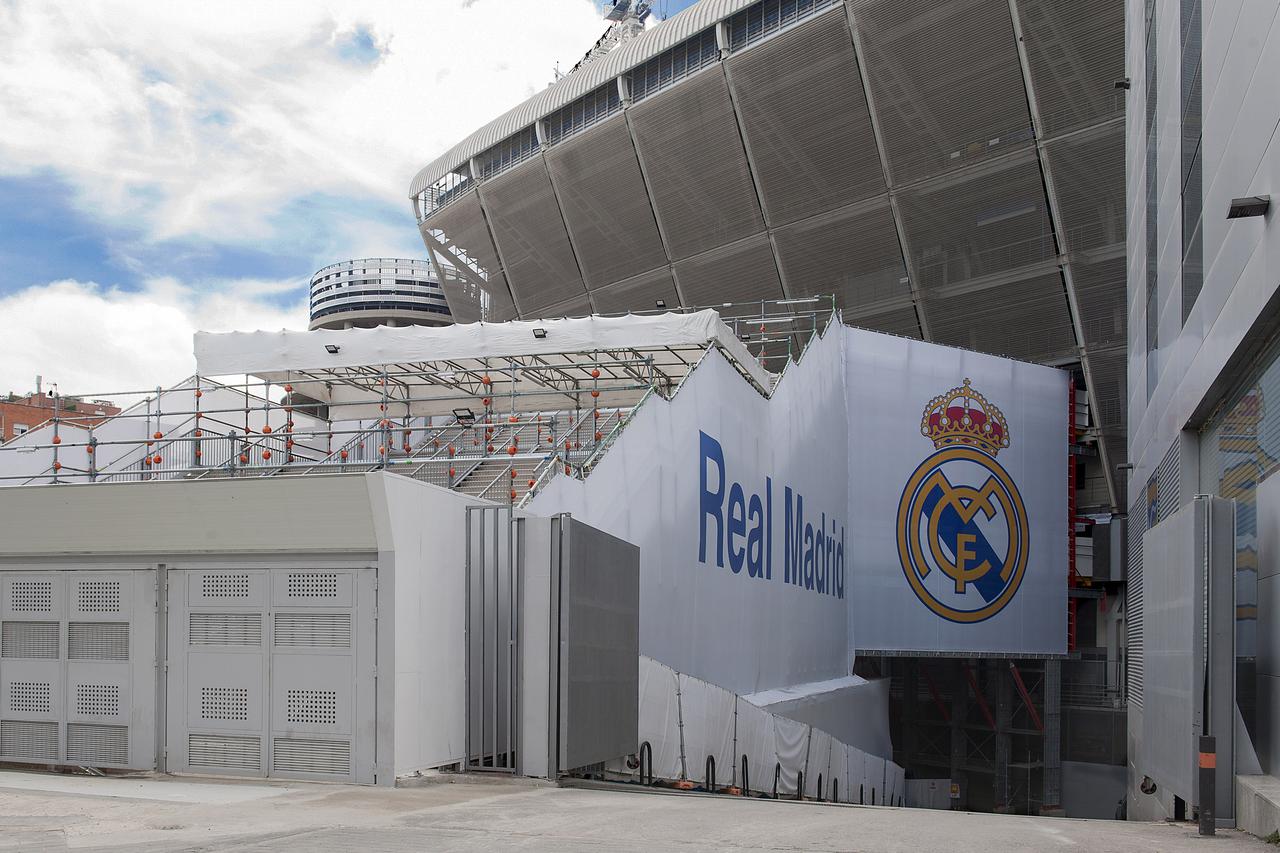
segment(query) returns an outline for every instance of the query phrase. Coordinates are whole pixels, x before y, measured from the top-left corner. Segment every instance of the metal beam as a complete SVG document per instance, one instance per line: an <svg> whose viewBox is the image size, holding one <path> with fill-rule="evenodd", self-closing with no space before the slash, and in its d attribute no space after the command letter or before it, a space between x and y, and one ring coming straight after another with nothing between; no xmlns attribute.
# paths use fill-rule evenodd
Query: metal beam
<svg viewBox="0 0 1280 853"><path fill-rule="evenodd" d="M1050 221L1057 245L1058 254L1064 257L1061 269L1073 329L1080 352L1081 364L1091 409L1095 413L1101 412L1092 374L1080 313L1079 301L1074 282L1069 258L1071 249L1067 244L1053 175L1045 149L1045 135L1025 44L1018 8L1018 0L1008 0L1008 6L1034 133L1037 155L1044 183ZM1098 447L1114 511L1122 511L1127 504L1119 497L1116 474L1105 443L1099 442Z"/></svg>
<svg viewBox="0 0 1280 853"><path fill-rule="evenodd" d="M901 254L923 339L929 342L932 338L917 277L908 247L905 230L888 164L888 159L875 105L875 98L867 79L865 55L862 45L860 32L851 8L845 3L844 8L858 68L859 80L862 86L875 141Z"/></svg>

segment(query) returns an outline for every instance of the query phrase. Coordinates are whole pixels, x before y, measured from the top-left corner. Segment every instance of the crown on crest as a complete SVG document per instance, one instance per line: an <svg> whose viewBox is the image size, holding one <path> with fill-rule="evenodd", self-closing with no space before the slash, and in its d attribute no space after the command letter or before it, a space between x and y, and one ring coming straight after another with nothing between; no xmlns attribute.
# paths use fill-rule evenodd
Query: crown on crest
<svg viewBox="0 0 1280 853"><path fill-rule="evenodd" d="M957 445L965 445L975 447L994 456L1010 444L1006 420L1000 410L970 386L970 380L966 377L962 385L932 399L925 408L921 424L921 434L932 440L936 449Z"/></svg>

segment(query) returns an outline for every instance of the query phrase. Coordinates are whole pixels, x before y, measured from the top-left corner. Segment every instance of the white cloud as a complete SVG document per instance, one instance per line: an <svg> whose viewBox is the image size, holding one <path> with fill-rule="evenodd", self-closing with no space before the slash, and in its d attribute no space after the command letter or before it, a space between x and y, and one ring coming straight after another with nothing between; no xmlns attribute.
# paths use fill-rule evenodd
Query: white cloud
<svg viewBox="0 0 1280 853"><path fill-rule="evenodd" d="M56 382L63 394L93 394L167 386L195 372L191 338L196 329L210 331L306 328L306 299L281 308L275 298L298 287L296 281L242 280L201 284L200 289L172 278L148 280L141 291L125 291L68 279L29 288L0 299L0 317L5 318L4 358L0 360L0 391L24 392L32 389L38 373L48 382Z"/></svg>
<svg viewBox="0 0 1280 853"><path fill-rule="evenodd" d="M77 206L92 215L142 228L152 240L195 235L222 242L261 242L272 237L271 220L290 200L310 193L376 198L404 206L407 229L413 230L406 189L415 171L481 125L550 82L553 63L570 66L604 30L592 0L539 0L536 6L509 0L373 0L356 5L329 0L225 0L217 3L141 0L20 1L0 4L0 114L6 118L0 140L0 174L26 174L50 168L72 184ZM370 37L374 49L348 50Z"/></svg>

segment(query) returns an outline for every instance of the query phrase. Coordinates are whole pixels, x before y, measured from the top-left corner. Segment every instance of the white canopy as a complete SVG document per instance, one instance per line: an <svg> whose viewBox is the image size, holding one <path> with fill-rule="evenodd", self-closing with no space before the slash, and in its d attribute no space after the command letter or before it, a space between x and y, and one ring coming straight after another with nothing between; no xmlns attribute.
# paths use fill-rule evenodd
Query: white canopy
<svg viewBox="0 0 1280 853"><path fill-rule="evenodd" d="M196 333L194 343L198 373L205 376L252 375L271 383L290 383L298 393L343 408L330 414L335 419L381 417L381 404L391 417L447 414L482 395L523 410L547 410L576 406L587 391L598 390L595 406L632 406L650 386L674 388L707 348L716 346L743 375L765 393L772 389L773 379L713 309L684 314L634 315L424 327L419 326L307 331Z"/></svg>

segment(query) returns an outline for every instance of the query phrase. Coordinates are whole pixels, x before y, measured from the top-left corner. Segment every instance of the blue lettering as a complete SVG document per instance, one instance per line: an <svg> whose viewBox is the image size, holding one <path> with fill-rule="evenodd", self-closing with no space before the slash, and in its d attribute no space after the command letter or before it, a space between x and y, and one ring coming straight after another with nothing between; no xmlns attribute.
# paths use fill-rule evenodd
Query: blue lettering
<svg viewBox="0 0 1280 853"><path fill-rule="evenodd" d="M735 538L745 535L746 530L745 503L744 492L741 485L735 481L732 486L729 494L727 536L729 561L732 572L736 574L741 572L745 557L745 549L736 545Z"/></svg>
<svg viewBox="0 0 1280 853"><path fill-rule="evenodd" d="M805 588L812 590L814 587L815 561L814 546L814 533L812 523L805 523L804 536L805 547L803 579Z"/></svg>
<svg viewBox="0 0 1280 853"><path fill-rule="evenodd" d="M700 516L699 561L706 564L707 526L708 515L714 518L716 529L715 537L716 557L716 566L724 567L723 556L724 523L722 510L725 490L725 470L723 450L719 442L705 433L700 431ZM711 492L708 488L708 470L711 464L715 465L717 473L717 491Z"/></svg>
<svg viewBox="0 0 1280 853"><path fill-rule="evenodd" d="M803 501L803 497L798 494L795 495L795 507L793 523L793 493L789 486L784 489L784 583L799 584L802 572Z"/></svg>
<svg viewBox="0 0 1280 853"><path fill-rule="evenodd" d="M764 573L763 545L764 541L764 513L759 495L752 495L749 502L748 511L748 519L751 523L748 535L747 546L747 558L748 576L753 577L761 577ZM732 551L729 556L732 562ZM732 501L730 511L732 517Z"/></svg>

